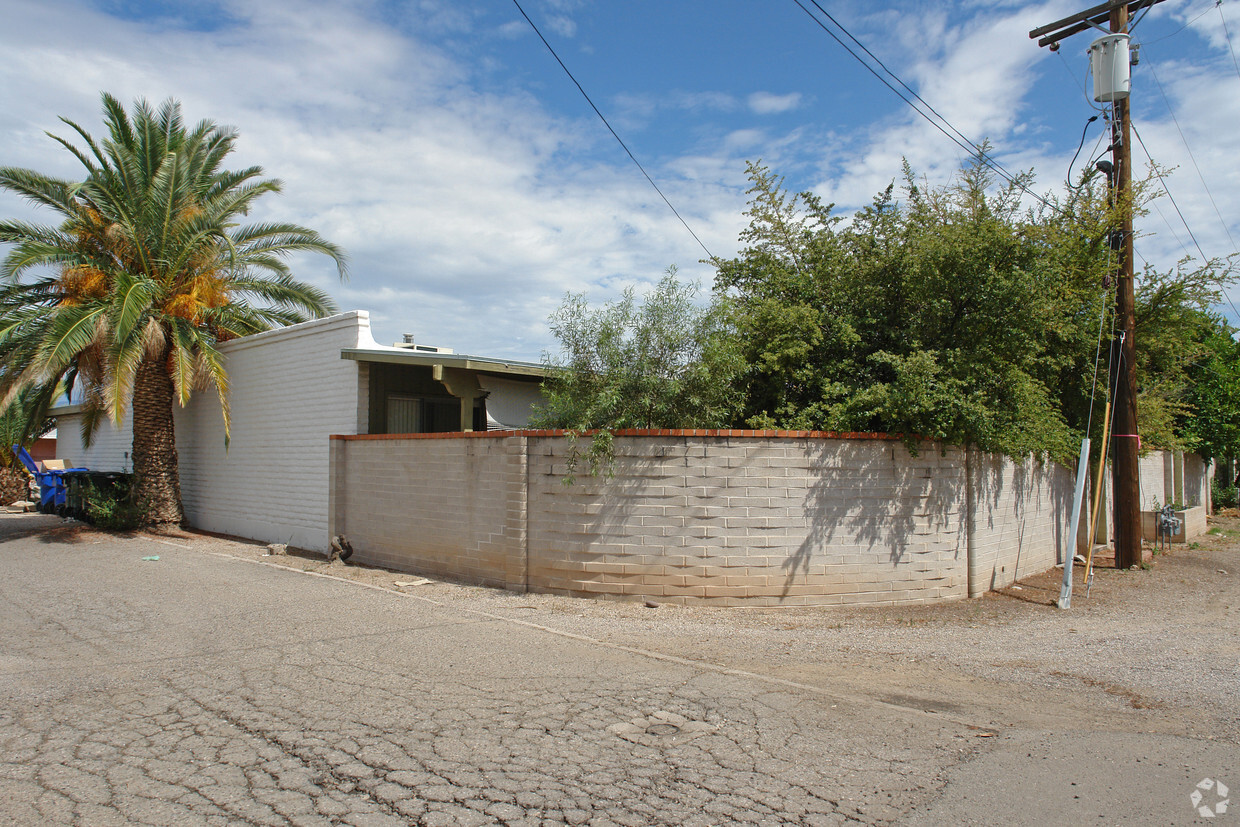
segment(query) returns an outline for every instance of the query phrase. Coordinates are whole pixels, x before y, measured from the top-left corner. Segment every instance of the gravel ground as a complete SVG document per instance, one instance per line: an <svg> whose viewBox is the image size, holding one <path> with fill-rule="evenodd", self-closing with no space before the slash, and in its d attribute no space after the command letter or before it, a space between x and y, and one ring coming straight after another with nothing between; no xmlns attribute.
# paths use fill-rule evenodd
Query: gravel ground
<svg viewBox="0 0 1240 827"><path fill-rule="evenodd" d="M615 646L828 688L833 692L958 715L994 726L1073 726L1115 731L1155 731L1240 742L1240 517L1234 512L1211 519L1210 534L1158 556L1147 570L1100 569L1086 598L1079 567L1072 609L1055 608L1063 570L1056 569L980 599L927 606L860 608L729 609L663 606L506 592L380 569L347 565L307 553L269 555L263 545L192 533L161 537L162 543L350 580L462 609L514 619Z"/></svg>

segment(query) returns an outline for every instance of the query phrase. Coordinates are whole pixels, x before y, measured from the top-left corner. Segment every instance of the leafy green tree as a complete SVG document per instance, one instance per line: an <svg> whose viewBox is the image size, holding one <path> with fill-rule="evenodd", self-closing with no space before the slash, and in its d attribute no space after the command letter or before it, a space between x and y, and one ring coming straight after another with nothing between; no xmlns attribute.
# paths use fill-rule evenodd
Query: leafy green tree
<svg viewBox="0 0 1240 827"><path fill-rule="evenodd" d="M582 294L568 294L560 308L550 318L550 328L560 342L560 352L545 357L552 370L543 387L548 402L534 416L535 427L565 428L576 434L595 431L589 453L592 474L609 465L613 431L631 428L719 428L731 423L740 401L735 378L741 367L727 302L717 301L704 308L695 304L696 287L679 283L673 267L639 304L633 288L626 289L621 300L592 308Z"/></svg>
<svg viewBox="0 0 1240 827"><path fill-rule="evenodd" d="M1070 455L1073 435L1060 394L1063 375L1089 372L1101 300L1101 265L1096 259L1107 209L1087 187L1076 197L1091 207L1092 233L1060 225L1057 210L1045 215L1021 213L1020 196L1030 177L998 187L984 164L974 160L947 188L922 187L906 164L899 199L893 184L846 223L811 193L789 196L776 176L760 165L750 165L751 223L741 237L746 246L735 259L718 261L717 291L734 299L746 363L744 420L752 426L913 434L1018 454L1034 451Z"/></svg>
<svg viewBox="0 0 1240 827"><path fill-rule="evenodd" d="M1229 260L1214 260L1195 265L1187 258L1173 271L1159 272L1147 268L1138 284L1135 295L1139 420L1143 439L1153 447L1200 451L1205 457L1225 456L1229 421L1240 430L1240 410L1229 402L1226 381L1219 382L1219 374L1225 377L1228 372L1227 355L1231 329L1209 309L1222 300L1221 288L1236 279Z"/></svg>
<svg viewBox="0 0 1240 827"><path fill-rule="evenodd" d="M280 181L264 178L260 167L231 171L222 167L237 141L237 132L205 120L190 128L183 122L180 104L170 99L156 109L139 100L130 115L114 96L102 96L107 139L97 141L79 125L64 119L84 146L51 135L84 166L82 181L63 180L25 169L0 167L0 186L59 216L56 227L13 221L0 221L0 241L13 245L0 267L0 406L6 410L26 388L44 393L64 379L85 405L84 434L87 439L104 418L119 424L131 408L136 499L148 504L147 523L154 526L178 526L182 516L172 405L185 405L194 389L212 385L217 389L228 429L228 381L217 345L225 340L331 313L334 304L325 292L294 279L285 258L301 250L331 256L345 277L343 252L312 230L288 223L239 224L261 196L280 191Z"/></svg>
<svg viewBox="0 0 1240 827"><path fill-rule="evenodd" d="M1190 412L1182 419L1182 430L1192 449L1206 458L1233 460L1240 455L1240 340L1240 332L1217 318L1201 342L1201 355L1185 368L1190 382L1185 401Z"/></svg>
<svg viewBox="0 0 1240 827"><path fill-rule="evenodd" d="M735 259L717 261L716 291L733 299L744 362L742 420L753 427L879 431L912 434L1013 454L1045 453L1069 461L1086 430L1101 444L1100 403L1106 398L1107 346L1114 318L1112 279L1118 262L1107 241L1122 209L1141 213L1154 192L1153 177L1135 183L1126 204L1112 204L1101 179L1087 177L1034 211L1020 205L1030 174L1000 185L977 157L947 187L923 187L906 163L898 191L895 183L846 221L811 193L788 195L780 179L760 164L750 164L750 224L740 237L745 246ZM1240 423L1223 383L1206 377L1229 374L1212 360L1228 348L1209 309L1235 279L1234 259L1182 263L1165 274L1146 268L1136 286L1138 418L1147 447L1218 449L1230 438L1227 423Z"/></svg>

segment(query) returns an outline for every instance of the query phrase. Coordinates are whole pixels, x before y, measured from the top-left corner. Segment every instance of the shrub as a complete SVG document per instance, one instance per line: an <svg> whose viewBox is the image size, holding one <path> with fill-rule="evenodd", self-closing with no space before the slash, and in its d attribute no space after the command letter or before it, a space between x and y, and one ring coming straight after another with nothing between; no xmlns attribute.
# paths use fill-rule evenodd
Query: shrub
<svg viewBox="0 0 1240 827"><path fill-rule="evenodd" d="M1234 485L1229 486L1216 478L1212 483L1212 498L1215 508L1235 508L1240 502L1240 488Z"/></svg>
<svg viewBox="0 0 1240 827"><path fill-rule="evenodd" d="M111 531L128 531L137 528L143 524L146 511L145 504L135 501L136 488L131 477L118 480L107 488L101 488L92 483L85 484L84 495L88 520L97 527Z"/></svg>

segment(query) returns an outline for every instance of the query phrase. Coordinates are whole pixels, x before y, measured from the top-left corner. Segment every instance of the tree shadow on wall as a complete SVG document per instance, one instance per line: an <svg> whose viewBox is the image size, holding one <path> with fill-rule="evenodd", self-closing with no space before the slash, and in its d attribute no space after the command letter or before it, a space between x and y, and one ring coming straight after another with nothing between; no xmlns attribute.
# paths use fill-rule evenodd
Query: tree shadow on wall
<svg viewBox="0 0 1240 827"><path fill-rule="evenodd" d="M683 452L670 445L644 445L638 441L630 442L617 439L615 446L615 456L608 469L610 473L601 472L596 475L578 473L572 474L563 444L550 443L539 448L540 476L538 492L530 491L531 496L546 497L563 519L555 533L574 538L580 545L580 552L585 553L592 545L622 543L632 521L646 515L637 514L639 509L652 505L651 486L658 486L675 466L669 459L678 459ZM566 530L566 525L578 525L579 529Z"/></svg>
<svg viewBox="0 0 1240 827"><path fill-rule="evenodd" d="M1004 549L1015 539L1016 557L1013 563L1013 578L1024 559L1036 550L1033 545L1041 533L1030 522L1049 519L1051 523L1051 541L1055 546L1056 563L1062 563L1076 553L1068 547L1074 479L1070 471L1047 459L1028 458L1017 461L998 455L974 452L971 462L973 470L974 530L978 535L988 535L988 540ZM997 571L992 570L990 588L997 586Z"/></svg>
<svg viewBox="0 0 1240 827"><path fill-rule="evenodd" d="M941 544L945 538L953 545L956 560L965 553L966 495L964 452L959 450L957 462L941 456L942 447L935 443L921 443L919 457L912 457L902 442L850 441L812 441L809 446L810 466L805 509L808 530L804 540L782 565L786 575L783 596L787 596L798 577L808 577L816 559L827 565L878 563L884 552L892 570L916 556L922 543Z"/></svg>

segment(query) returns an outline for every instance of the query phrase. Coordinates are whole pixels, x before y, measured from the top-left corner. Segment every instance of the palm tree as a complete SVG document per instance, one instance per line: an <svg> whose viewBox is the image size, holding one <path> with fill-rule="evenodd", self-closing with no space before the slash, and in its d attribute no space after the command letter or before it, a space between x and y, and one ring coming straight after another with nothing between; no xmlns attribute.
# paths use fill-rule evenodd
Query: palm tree
<svg viewBox="0 0 1240 827"><path fill-rule="evenodd" d="M228 382L218 345L230 339L329 314L335 305L325 292L295 280L285 260L290 252L323 252L335 260L341 279L346 276L344 253L313 230L286 223L238 224L261 195L281 190L279 180L265 179L259 166L231 172L221 167L237 139L236 131L204 120L190 130L183 121L180 104L170 99L155 109L139 99L130 116L114 96L102 95L107 139L98 142L73 121L62 119L85 144L84 148L49 133L85 167L84 181L72 183L25 169L0 168L0 186L60 215L58 228L17 221L0 221L0 241L14 245L0 265L0 412L29 387L46 392L63 380L84 403L83 436L87 440L105 417L118 425L131 409L133 418L132 458L138 502L146 502L148 523L159 528L180 525L182 513L172 404L186 405L193 390L216 387L229 431Z"/></svg>

